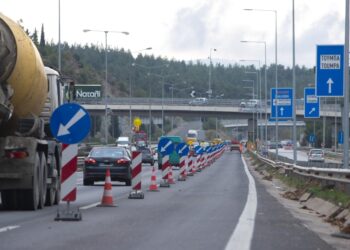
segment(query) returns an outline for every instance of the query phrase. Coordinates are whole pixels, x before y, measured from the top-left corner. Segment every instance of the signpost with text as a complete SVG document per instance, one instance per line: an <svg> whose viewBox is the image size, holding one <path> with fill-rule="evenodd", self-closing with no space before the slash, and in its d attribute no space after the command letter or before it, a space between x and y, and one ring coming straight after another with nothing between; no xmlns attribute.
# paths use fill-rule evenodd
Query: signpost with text
<svg viewBox="0 0 350 250"><path fill-rule="evenodd" d="M344 66L344 45L318 45L317 48L316 73L316 95L322 97L340 97L344 96L344 78L343 74Z"/></svg>

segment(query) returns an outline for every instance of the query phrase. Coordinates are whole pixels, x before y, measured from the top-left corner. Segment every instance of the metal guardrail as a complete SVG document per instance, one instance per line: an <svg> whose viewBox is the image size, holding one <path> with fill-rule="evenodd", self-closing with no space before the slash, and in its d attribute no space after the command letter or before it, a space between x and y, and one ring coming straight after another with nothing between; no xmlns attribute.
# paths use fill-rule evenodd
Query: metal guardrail
<svg viewBox="0 0 350 250"><path fill-rule="evenodd" d="M274 168L279 168L281 167L287 170L291 171L296 174L313 178L315 179L332 181L342 183L350 184L350 169L327 168L307 167L300 166L289 163L277 161L279 162L277 162L262 156L262 155L255 153L254 153L259 159L260 160Z"/></svg>

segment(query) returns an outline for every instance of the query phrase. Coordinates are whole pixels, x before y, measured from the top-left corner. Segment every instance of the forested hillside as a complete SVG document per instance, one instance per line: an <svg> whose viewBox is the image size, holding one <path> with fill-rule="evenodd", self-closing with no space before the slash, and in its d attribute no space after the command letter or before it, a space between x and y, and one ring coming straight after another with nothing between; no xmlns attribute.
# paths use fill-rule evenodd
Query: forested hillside
<svg viewBox="0 0 350 250"><path fill-rule="evenodd" d="M166 58L140 54L135 57L127 50L122 49L118 50L108 50L108 75L109 89L108 93L113 97L124 97L129 96L129 91L130 85L132 90L130 94L134 97L146 97L151 93L151 97L161 97L161 84L165 83L166 96L169 96L169 90L173 85L174 89L174 97L188 98L192 88L195 90L198 96L207 96L209 76L209 65L200 61L192 62L178 61ZM62 71L63 75L73 78L77 84L103 84L105 77L105 52L103 48L92 45L70 45L64 42L61 46L62 60ZM256 81L256 75L244 73L257 70L254 66L244 66L236 64L232 65L225 65L213 62L211 84L213 91L213 97L219 97L235 99L251 98L251 91L247 91L243 86L251 86L251 83L242 81L248 79ZM56 68L58 67L58 45L45 41L44 30L42 26L41 34L39 39L36 31L31 35L32 39L38 46L46 65ZM296 66L296 73L297 90L296 98L303 98L303 88L314 83L314 76L313 69ZM278 64L278 83L280 87L292 87L292 69ZM270 93L270 88L275 86L275 65L268 65L267 72L267 81L268 97ZM262 96L264 96L264 66L261 70L262 82Z"/></svg>

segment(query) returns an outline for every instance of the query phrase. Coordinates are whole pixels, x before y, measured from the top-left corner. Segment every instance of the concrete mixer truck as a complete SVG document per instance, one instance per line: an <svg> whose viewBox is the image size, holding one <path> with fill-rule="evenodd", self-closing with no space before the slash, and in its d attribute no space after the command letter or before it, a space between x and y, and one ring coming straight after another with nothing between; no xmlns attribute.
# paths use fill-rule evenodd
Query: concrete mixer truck
<svg viewBox="0 0 350 250"><path fill-rule="evenodd" d="M67 88L69 94L71 83L64 83L57 71L44 66L38 50L19 24L0 13L0 181L1 203L4 209L15 209L34 210L59 203L60 197L61 151L61 144L54 139L49 128L50 116L55 109L65 101Z"/></svg>

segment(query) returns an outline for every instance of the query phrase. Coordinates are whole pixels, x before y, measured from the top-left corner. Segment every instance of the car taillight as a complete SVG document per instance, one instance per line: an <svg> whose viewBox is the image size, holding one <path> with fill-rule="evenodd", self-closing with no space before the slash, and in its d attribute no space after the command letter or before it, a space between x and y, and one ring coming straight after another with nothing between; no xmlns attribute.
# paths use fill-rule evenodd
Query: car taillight
<svg viewBox="0 0 350 250"><path fill-rule="evenodd" d="M117 164L125 164L129 163L129 160L127 159L122 158L124 159L119 159L117 160Z"/></svg>
<svg viewBox="0 0 350 250"><path fill-rule="evenodd" d="M86 160L85 158L85 163L88 164L96 164L96 160L92 158L87 158Z"/></svg>
<svg viewBox="0 0 350 250"><path fill-rule="evenodd" d="M21 159L25 158L29 156L29 153L24 149L18 149L14 150L5 150L5 154L6 158L13 159Z"/></svg>

